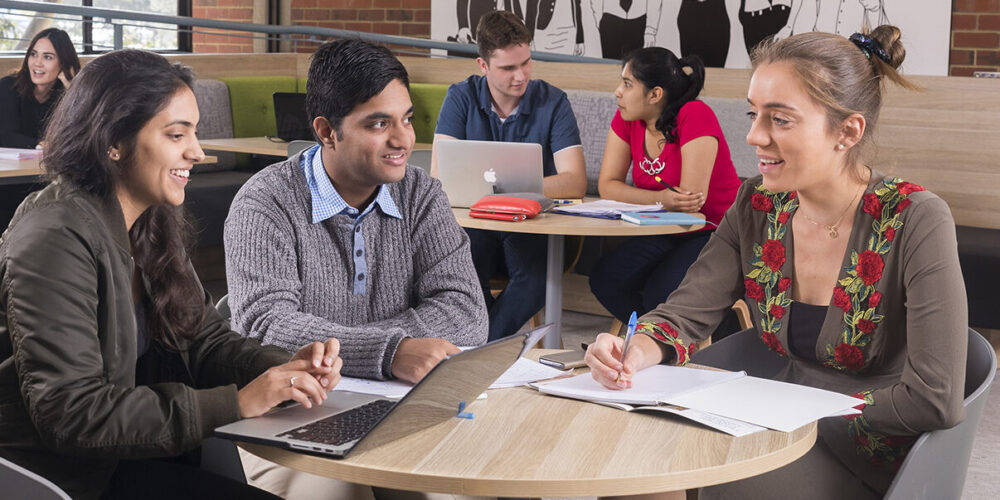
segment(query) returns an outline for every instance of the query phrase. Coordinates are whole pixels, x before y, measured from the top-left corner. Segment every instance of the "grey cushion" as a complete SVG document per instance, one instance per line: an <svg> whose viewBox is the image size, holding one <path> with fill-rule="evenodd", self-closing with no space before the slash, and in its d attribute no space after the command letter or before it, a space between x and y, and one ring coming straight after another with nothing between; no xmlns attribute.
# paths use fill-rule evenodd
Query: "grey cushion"
<svg viewBox="0 0 1000 500"><path fill-rule="evenodd" d="M727 98L703 97L702 100L713 109L719 121L730 150L732 160L738 176L742 178L753 177L759 173L757 166L759 161L754 147L747 144L746 137L750 127L750 121L746 114L750 110L747 103L744 99Z"/></svg>
<svg viewBox="0 0 1000 500"><path fill-rule="evenodd" d="M232 117L228 85L220 81L209 79L197 79L194 86L194 91L199 109L200 118L197 135L201 139L233 138L233 132ZM198 165L195 169L195 173L201 173L228 170L234 168L236 161L235 153L210 151L206 153L218 157L218 162L213 164Z"/></svg>
<svg viewBox="0 0 1000 500"><path fill-rule="evenodd" d="M586 164L587 178L587 195L597 195L597 183L607 137L612 119L617 109L617 100L611 92L602 92L582 90L567 90L567 95L579 126Z"/></svg>

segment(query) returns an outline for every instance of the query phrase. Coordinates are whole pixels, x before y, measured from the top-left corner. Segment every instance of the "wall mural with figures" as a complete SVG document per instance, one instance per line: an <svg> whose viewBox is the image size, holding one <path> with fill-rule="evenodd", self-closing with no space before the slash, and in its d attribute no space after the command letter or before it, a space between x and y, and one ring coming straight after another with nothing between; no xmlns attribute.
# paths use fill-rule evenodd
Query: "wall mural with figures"
<svg viewBox="0 0 1000 500"><path fill-rule="evenodd" d="M749 51L761 41L811 31L824 31L848 36L864 27L890 23L901 27L908 55L903 69L906 74L947 75L948 65L951 3L941 0L431 0L431 37L436 39L475 44L475 29L481 15L493 10L508 10L521 17L534 36L534 50L615 59L636 48L655 45L669 48L678 55L699 54L709 67L749 68Z"/></svg>

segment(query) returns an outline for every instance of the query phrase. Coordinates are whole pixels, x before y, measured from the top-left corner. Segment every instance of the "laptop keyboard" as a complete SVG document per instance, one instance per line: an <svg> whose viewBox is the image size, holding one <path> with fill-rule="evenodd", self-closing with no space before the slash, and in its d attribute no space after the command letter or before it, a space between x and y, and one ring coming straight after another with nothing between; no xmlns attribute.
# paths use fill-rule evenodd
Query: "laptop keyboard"
<svg viewBox="0 0 1000 500"><path fill-rule="evenodd" d="M325 418L288 431L277 436L278 437L326 444L335 446L344 444L360 438L373 428L376 424L397 402L386 400L376 400L364 405Z"/></svg>

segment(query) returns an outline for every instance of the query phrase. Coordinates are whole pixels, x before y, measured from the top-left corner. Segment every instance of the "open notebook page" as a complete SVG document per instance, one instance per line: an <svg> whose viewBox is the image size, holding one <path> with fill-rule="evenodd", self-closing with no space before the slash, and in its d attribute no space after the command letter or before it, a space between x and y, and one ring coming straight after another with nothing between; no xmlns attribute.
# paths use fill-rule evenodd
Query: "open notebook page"
<svg viewBox="0 0 1000 500"><path fill-rule="evenodd" d="M633 385L631 389L617 390L606 389L594 380L590 373L546 383L535 385L540 392L582 400L612 402L639 405L655 405L665 401L669 398L694 390L698 390L745 376L745 372L728 372L664 365L655 365L639 372L633 378Z"/></svg>

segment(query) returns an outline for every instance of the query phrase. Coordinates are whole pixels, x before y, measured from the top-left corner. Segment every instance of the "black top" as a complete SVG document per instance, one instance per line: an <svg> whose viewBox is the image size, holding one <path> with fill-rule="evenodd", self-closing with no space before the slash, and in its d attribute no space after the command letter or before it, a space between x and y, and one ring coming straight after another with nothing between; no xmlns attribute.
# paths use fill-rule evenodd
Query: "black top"
<svg viewBox="0 0 1000 500"><path fill-rule="evenodd" d="M19 95L13 86L16 80L15 74L0 78L0 147L23 148L31 149L36 147L42 135L46 121L51 109L57 101L63 90L63 83L57 80L49 97L44 103L39 103L32 94L25 98Z"/></svg>
<svg viewBox="0 0 1000 500"><path fill-rule="evenodd" d="M788 314L788 339L790 350L800 357L814 361L818 361L816 354L816 346L829 306L822 306L793 301L789 307Z"/></svg>

